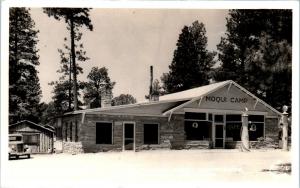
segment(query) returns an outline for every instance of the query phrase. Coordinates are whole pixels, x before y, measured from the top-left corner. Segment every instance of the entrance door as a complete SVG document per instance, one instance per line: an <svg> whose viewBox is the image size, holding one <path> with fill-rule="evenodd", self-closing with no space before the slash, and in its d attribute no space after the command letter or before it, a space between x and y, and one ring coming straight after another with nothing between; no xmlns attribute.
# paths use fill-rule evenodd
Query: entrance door
<svg viewBox="0 0 300 188"><path fill-rule="evenodd" d="M123 124L123 150L135 150L135 124L130 122L126 123Z"/></svg>
<svg viewBox="0 0 300 188"><path fill-rule="evenodd" d="M215 148L224 148L224 125L222 124L215 124Z"/></svg>
<svg viewBox="0 0 300 188"><path fill-rule="evenodd" d="M215 129L214 134L215 132L214 147L217 148L224 148L225 144L225 138L224 140L225 134L225 122L224 115L214 115L214 125Z"/></svg>

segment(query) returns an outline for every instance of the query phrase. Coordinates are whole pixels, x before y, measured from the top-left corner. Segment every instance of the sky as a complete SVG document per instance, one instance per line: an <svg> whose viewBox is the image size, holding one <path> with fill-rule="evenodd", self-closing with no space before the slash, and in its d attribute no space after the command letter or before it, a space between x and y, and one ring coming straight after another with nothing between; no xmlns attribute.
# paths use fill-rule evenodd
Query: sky
<svg viewBox="0 0 300 188"><path fill-rule="evenodd" d="M116 82L113 92L113 96L115 97L121 94L130 94L134 96L138 102L145 100L145 95L149 94L150 76L150 66L153 65L154 69L154 79L160 79L162 74L169 71L168 67L171 63L173 58L173 53L176 48L177 41L182 29L185 25L190 26L195 20L204 23L208 40L208 49L216 51L216 46L220 41L226 30L226 18L228 11L220 9L200 9L196 10L190 9L122 9L96 8L91 10L90 14L90 18L94 27L93 31L90 31L85 28L82 29L83 34L82 41L87 54L90 60L80 63L84 73L77 78L82 81L87 81L87 75L93 67L106 67L111 80ZM37 47L39 49L40 63L38 67L40 83L42 91L42 102L51 102L53 86L48 85L49 82L58 80L60 75L57 71L60 65L60 57L58 52L58 48L63 48L64 38L70 36L67 31L65 22L56 20L53 17L49 18L40 8L32 8L30 11L32 18L35 22L35 28L39 30L38 37L39 41Z"/></svg>

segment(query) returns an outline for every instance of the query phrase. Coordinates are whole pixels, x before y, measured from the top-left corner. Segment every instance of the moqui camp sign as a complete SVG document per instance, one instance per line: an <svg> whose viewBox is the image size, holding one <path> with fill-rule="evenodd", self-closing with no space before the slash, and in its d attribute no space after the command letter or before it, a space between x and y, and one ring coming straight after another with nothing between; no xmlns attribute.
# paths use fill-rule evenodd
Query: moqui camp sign
<svg viewBox="0 0 300 188"><path fill-rule="evenodd" d="M248 99L247 98L239 97L234 97L218 96L206 96L205 99L206 102L210 102L223 103L228 103L226 102L233 103L247 103L248 101Z"/></svg>

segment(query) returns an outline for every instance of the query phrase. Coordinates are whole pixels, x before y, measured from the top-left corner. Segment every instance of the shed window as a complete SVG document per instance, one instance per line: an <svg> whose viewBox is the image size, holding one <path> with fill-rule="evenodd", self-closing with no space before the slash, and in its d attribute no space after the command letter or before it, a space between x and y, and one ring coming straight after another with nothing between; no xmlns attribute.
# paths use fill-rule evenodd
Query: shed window
<svg viewBox="0 0 300 188"><path fill-rule="evenodd" d="M65 141L67 141L68 129L68 123L65 123Z"/></svg>
<svg viewBox="0 0 300 188"><path fill-rule="evenodd" d="M159 144L158 137L159 139L158 132L158 124L144 124L144 144Z"/></svg>
<svg viewBox="0 0 300 188"><path fill-rule="evenodd" d="M75 142L78 142L78 125L76 120L75 123Z"/></svg>
<svg viewBox="0 0 300 188"><path fill-rule="evenodd" d="M70 125L69 129L70 127L70 135L69 135L71 143L73 141L72 138L72 129L73 125L71 121Z"/></svg>
<svg viewBox="0 0 300 188"><path fill-rule="evenodd" d="M112 144L112 123L106 122L100 122L96 123L96 144Z"/></svg>
<svg viewBox="0 0 300 188"><path fill-rule="evenodd" d="M39 144L39 134L32 134L28 135L27 134L23 135L24 144L30 144L28 145L33 144Z"/></svg>

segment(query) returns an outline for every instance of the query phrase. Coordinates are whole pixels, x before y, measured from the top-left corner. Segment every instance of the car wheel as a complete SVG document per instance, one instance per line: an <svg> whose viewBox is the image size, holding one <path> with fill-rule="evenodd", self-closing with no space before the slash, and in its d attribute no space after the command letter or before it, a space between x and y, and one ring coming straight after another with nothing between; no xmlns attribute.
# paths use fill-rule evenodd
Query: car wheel
<svg viewBox="0 0 300 188"><path fill-rule="evenodd" d="M28 154L27 157L30 158L30 154Z"/></svg>
<svg viewBox="0 0 300 188"><path fill-rule="evenodd" d="M16 159L19 159L19 157L20 156L16 155Z"/></svg>

